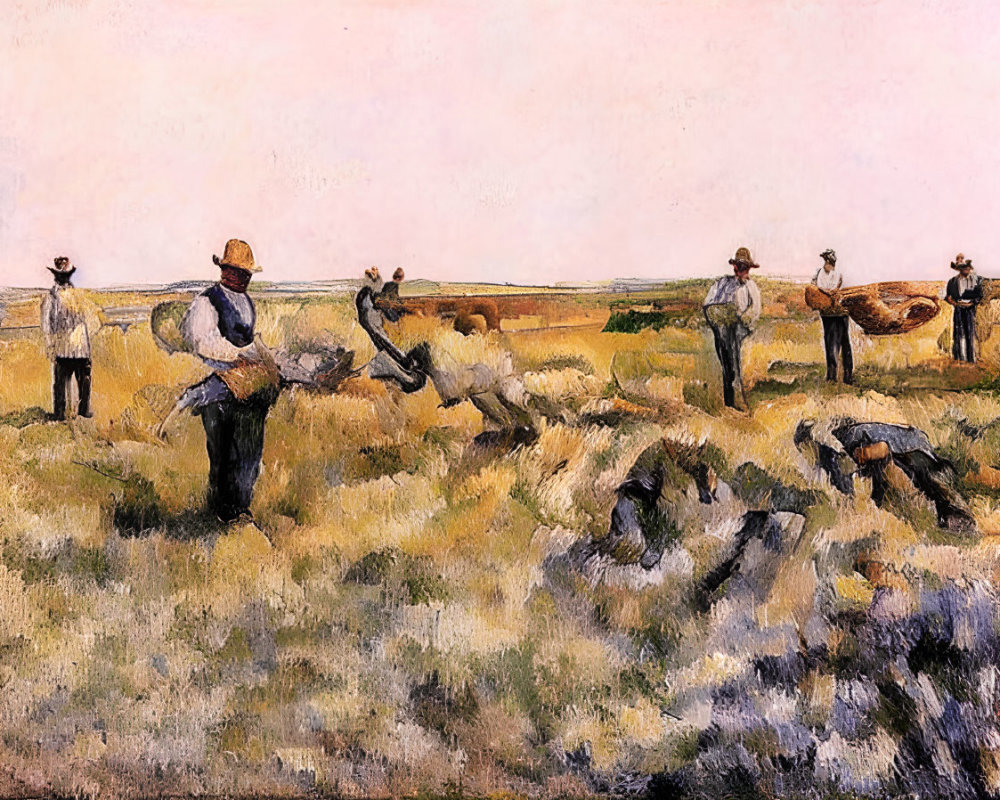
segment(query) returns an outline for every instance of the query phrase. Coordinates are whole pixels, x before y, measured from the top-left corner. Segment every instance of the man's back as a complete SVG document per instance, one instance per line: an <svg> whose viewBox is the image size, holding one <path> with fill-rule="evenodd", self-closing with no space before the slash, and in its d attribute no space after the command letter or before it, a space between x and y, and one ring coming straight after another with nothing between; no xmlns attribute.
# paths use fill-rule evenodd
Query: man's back
<svg viewBox="0 0 1000 800"><path fill-rule="evenodd" d="M81 291L70 285L58 286L52 287L42 300L41 323L46 342L46 349L50 358L91 358L90 340L91 330L99 324L96 307Z"/></svg>

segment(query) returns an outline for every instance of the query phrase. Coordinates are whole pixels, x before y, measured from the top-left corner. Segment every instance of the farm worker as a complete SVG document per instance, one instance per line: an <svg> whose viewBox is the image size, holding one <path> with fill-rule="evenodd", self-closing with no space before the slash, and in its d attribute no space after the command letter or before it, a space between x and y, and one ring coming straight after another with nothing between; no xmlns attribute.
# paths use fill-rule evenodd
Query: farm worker
<svg viewBox="0 0 1000 800"><path fill-rule="evenodd" d="M393 343L384 329L384 316L378 301L383 290L383 282L377 267L373 266L365 271L365 276L360 289L355 298L355 303L359 321L378 351L387 353L394 361L405 369L410 369L412 365L406 355Z"/></svg>
<svg viewBox="0 0 1000 800"><path fill-rule="evenodd" d="M983 295L981 279L974 271L971 260L966 260L963 254L959 253L951 264L951 268L959 272L947 282L944 300L954 307L953 322L953 341L952 352L954 360L975 363L975 319L977 306L981 302Z"/></svg>
<svg viewBox="0 0 1000 800"><path fill-rule="evenodd" d="M362 285L355 298L355 303L359 322L369 337L376 350L375 356L368 362L368 374L371 378L394 382L406 392L420 391L426 383L427 375L415 369L416 364L410 354L405 353L394 344L384 329L384 321L383 312L378 302L383 288L383 283L377 267L373 266L365 271L365 276Z"/></svg>
<svg viewBox="0 0 1000 800"><path fill-rule="evenodd" d="M249 244L232 238L226 244L223 257L213 256L213 260L221 269L221 280L194 298L181 323L181 332L193 351L226 382L230 395L219 401L210 403L199 410L205 431L210 468L209 473L208 506L221 521L228 522L250 513L249 509L262 458L266 417L278 394L277 382L271 382L247 392L241 391L234 377L242 378L256 369L263 371L268 355L261 342L255 342L256 309L246 290L253 274L260 271Z"/></svg>
<svg viewBox="0 0 1000 800"><path fill-rule="evenodd" d="M41 327L44 335L47 356L53 363L53 419L64 420L66 416L66 401L70 380L75 377L79 397L78 414L82 417L93 417L90 401L92 365L91 356L91 339L101 326L100 313L96 305L71 283L71 277L76 269L65 256L54 258L54 266L48 268L53 274L54 284L41 301Z"/></svg>
<svg viewBox="0 0 1000 800"><path fill-rule="evenodd" d="M712 286L703 304L703 310L713 332L716 351L722 367L724 401L726 406L735 408L735 393L738 389L745 405L745 392L742 380L740 348L743 340L752 333L753 328L761 313L761 300L758 287L750 277L750 269L760 267L752 258L749 250L741 246L729 262L733 267L735 274L719 278Z"/></svg>
<svg viewBox="0 0 1000 800"><path fill-rule="evenodd" d="M955 473L953 464L936 452L924 432L914 427L881 422L861 422L848 417L835 417L820 421L808 419L798 423L792 439L799 451L828 476L832 485L844 494L853 495L853 475L857 474L872 480L871 498L877 506L882 507L893 490L906 494L909 487L915 488L934 504L939 527L957 532L973 532L976 528L976 522L963 498L952 485Z"/></svg>
<svg viewBox="0 0 1000 800"><path fill-rule="evenodd" d="M399 297L400 286L405 276L403 269L398 267L393 273L391 282L386 282L376 298L375 303L382 312L384 318L392 322L397 322L405 311Z"/></svg>
<svg viewBox="0 0 1000 800"><path fill-rule="evenodd" d="M844 384L853 384L853 357L849 334L849 318L847 310L842 307L838 301L844 278L836 265L836 252L829 248L819 255L823 260L823 264L814 277L812 283L831 297L832 302L828 308L820 312L823 328L827 370L826 381L836 382L838 354L842 363L843 379Z"/></svg>

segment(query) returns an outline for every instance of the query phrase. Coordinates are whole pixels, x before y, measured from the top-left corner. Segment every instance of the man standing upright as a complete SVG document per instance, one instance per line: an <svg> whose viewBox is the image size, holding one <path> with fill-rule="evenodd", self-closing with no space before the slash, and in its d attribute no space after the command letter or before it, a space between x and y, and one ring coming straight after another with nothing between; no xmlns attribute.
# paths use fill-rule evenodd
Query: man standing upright
<svg viewBox="0 0 1000 800"><path fill-rule="evenodd" d="M758 287L750 277L750 269L760 267L752 258L748 248L740 247L733 258L728 261L734 268L734 275L721 277L713 284L703 304L703 310L713 332L716 351L722 367L724 403L729 407L736 407L735 397L737 389L745 406L746 400L742 378L740 349L743 339L750 335L761 312L761 300Z"/></svg>
<svg viewBox="0 0 1000 800"><path fill-rule="evenodd" d="M54 284L43 298L41 306L41 327L44 335L47 356L53 363L53 418L60 421L66 418L67 393L71 379L75 377L79 396L78 413L81 417L93 417L90 403L92 366L91 355L91 339L101 325L98 307L73 286L70 279L76 269L65 256L54 258L54 266L48 268L53 274Z"/></svg>
<svg viewBox="0 0 1000 800"><path fill-rule="evenodd" d="M221 280L194 298L181 323L181 332L196 354L220 376L229 391L226 397L203 407L200 412L206 435L206 443L210 463L208 505L220 520L227 522L249 513L255 483L259 473L263 449L266 417L278 394L277 372L264 346L255 340L256 307L246 292L253 273L261 271L247 242L233 239L227 242L223 257L213 256L213 260L221 269Z"/></svg>
<svg viewBox="0 0 1000 800"><path fill-rule="evenodd" d="M837 370L838 354L842 363L843 382L849 385L853 383L853 355L849 335L849 313L839 304L839 295L844 278L836 266L836 253L830 248L820 254L824 264L817 272L812 281L815 286L831 297L830 307L820 312L823 328L827 371L826 380L834 383L837 379Z"/></svg>
<svg viewBox="0 0 1000 800"><path fill-rule="evenodd" d="M983 297L981 278L975 274L971 260L967 260L960 252L950 266L959 273L948 281L944 300L954 307L953 324L953 344L952 351L954 359L971 363L975 363L975 322L976 310Z"/></svg>

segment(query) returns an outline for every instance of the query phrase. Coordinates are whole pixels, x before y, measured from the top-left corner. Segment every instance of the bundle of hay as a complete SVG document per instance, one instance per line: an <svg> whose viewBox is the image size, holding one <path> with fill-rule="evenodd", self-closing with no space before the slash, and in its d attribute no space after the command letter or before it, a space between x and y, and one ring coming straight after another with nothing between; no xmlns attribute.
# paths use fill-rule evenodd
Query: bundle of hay
<svg viewBox="0 0 1000 800"><path fill-rule="evenodd" d="M940 309L938 298L938 284L933 282L898 281L864 285L840 290L838 299L840 305L865 332L871 335L889 335L909 332L927 323L937 315ZM805 290L806 303L811 308L827 314L834 304L830 295L810 283Z"/></svg>
<svg viewBox="0 0 1000 800"><path fill-rule="evenodd" d="M704 314L709 323L715 326L721 327L738 323L740 319L735 307L732 303L721 303L709 305L704 307Z"/></svg>
<svg viewBox="0 0 1000 800"><path fill-rule="evenodd" d="M317 342L299 352L291 353L284 349L269 350L258 337L256 341L258 359L241 361L230 369L216 373L219 379L237 399L246 399L261 391L276 389L283 383L296 383L320 390L334 392L347 377L353 374L353 352L341 346L331 347ZM192 353L190 346L181 333L181 322L188 307L186 302L174 301L159 304L153 308L151 315L151 330L158 345L169 353Z"/></svg>

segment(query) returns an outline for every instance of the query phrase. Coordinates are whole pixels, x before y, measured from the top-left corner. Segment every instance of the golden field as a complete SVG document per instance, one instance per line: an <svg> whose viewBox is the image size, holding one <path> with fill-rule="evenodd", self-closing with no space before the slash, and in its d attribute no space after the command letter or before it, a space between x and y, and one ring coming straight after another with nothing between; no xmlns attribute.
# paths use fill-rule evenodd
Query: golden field
<svg viewBox="0 0 1000 800"><path fill-rule="evenodd" d="M906 593L920 580L995 581L1000 569L1000 476L993 432L976 441L958 435L952 418L983 425L1000 416L991 369L953 367L938 343L950 313L911 334L874 340L854 329L856 387L824 384L821 324L800 306L800 287L765 282L766 317L743 351L751 412L722 410L719 371L709 333L694 309L706 286L697 282L628 300L636 304L665 299L692 308L658 331L601 333L615 295L560 296L561 311L524 307L533 326L464 337L434 317L406 317L389 332L404 347L428 340L439 364L501 364L509 353L528 390L572 411L564 421L542 420L538 441L511 453L480 453L468 447L483 421L469 403L443 410L431 385L410 396L360 376L332 396L287 388L270 414L253 508L258 526L221 527L201 513L208 466L200 420L185 413L162 442L153 433L181 389L205 373L194 357L160 351L146 324L103 328L93 344L94 419L40 422L33 407L51 408L50 370L38 331L0 338L0 793L103 797L173 795L386 797L404 795L589 796L602 791L592 776L649 775L677 770L694 759L704 713L672 713L681 690L714 686L743 671L754 653L728 653L715 644L717 617L690 607L690 585L716 563L725 542L689 521L677 533L692 567L641 585L548 572L547 559L581 537L605 533L618 486L641 451L664 434L706 440L720 450L729 471L750 460L786 485L818 491L823 496L753 612L761 632L806 624L822 577L812 566L824 548L873 536L876 556L899 573ZM837 414L917 425L956 465L982 535L963 539L937 531L924 508L899 516L873 506L863 481L854 497L839 496L806 464L790 442L798 420ZM260 299L258 331L273 347L316 340L344 343L363 365L373 353L347 296ZM878 582L849 568L829 581L839 602L864 608L873 600ZM614 396L654 410L609 424L580 423L574 413ZM832 713L817 672L792 699L810 719ZM9 307L5 325L30 324L37 305ZM147 298L102 296L102 305L131 306ZM590 753L586 772L566 760L582 747Z"/></svg>

